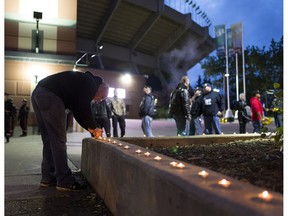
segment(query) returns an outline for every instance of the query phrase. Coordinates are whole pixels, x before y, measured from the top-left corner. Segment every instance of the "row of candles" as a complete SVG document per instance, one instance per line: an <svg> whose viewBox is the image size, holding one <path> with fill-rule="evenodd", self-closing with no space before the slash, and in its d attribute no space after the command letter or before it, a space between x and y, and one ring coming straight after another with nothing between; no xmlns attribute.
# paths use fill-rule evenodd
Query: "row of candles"
<svg viewBox="0 0 288 216"><path fill-rule="evenodd" d="M263 191L263 192L258 194L258 198L264 201L269 201L272 199L272 195L267 191ZM100 139L109 142L113 142L111 143L116 144L120 147L122 147L126 150L130 149L131 148L127 145L123 145L122 143L117 143L114 139L113 141L109 138L103 138L101 137L97 139ZM218 185L224 188L229 188L231 185L231 181L225 179L221 179L223 180L218 181ZM177 168L182 169L186 166L184 164L180 162L180 163L173 161L169 163L171 166ZM199 172L198 171L198 176L202 177L203 178L208 178L209 174L207 171L203 170ZM150 157L152 153L148 152L144 152L146 153L143 153L145 157ZM155 156L154 159L156 161L160 161L163 159L159 156ZM140 154L143 152L139 149L138 148L135 152L135 153Z"/></svg>

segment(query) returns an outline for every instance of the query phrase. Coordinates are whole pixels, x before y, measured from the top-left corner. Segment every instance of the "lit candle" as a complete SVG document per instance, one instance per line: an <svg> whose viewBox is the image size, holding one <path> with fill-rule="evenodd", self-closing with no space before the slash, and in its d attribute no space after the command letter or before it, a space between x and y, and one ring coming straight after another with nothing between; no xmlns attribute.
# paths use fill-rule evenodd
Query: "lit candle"
<svg viewBox="0 0 288 216"><path fill-rule="evenodd" d="M115 140L111 143L116 144L117 142Z"/></svg>
<svg viewBox="0 0 288 216"><path fill-rule="evenodd" d="M171 166L176 167L178 163L174 161L170 163Z"/></svg>
<svg viewBox="0 0 288 216"><path fill-rule="evenodd" d="M269 191L263 191L262 193L258 194L258 197L263 200L266 201L270 201L272 199L272 195L267 192Z"/></svg>
<svg viewBox="0 0 288 216"><path fill-rule="evenodd" d="M126 146L125 144L124 149L128 150L130 148L127 144Z"/></svg>
<svg viewBox="0 0 288 216"><path fill-rule="evenodd" d="M109 137L108 142L111 142L111 139Z"/></svg>
<svg viewBox="0 0 288 216"><path fill-rule="evenodd" d="M118 144L119 148L120 147L124 145L121 143Z"/></svg>
<svg viewBox="0 0 288 216"><path fill-rule="evenodd" d="M106 141L106 138L104 136L103 140Z"/></svg>
<svg viewBox="0 0 288 216"><path fill-rule="evenodd" d="M209 173L204 170L203 170L199 172L198 171L198 175L204 178L207 178L209 175Z"/></svg>
<svg viewBox="0 0 288 216"><path fill-rule="evenodd" d="M138 154L140 154L142 151L139 149L138 148L135 152Z"/></svg>
<svg viewBox="0 0 288 216"><path fill-rule="evenodd" d="M151 153L147 152L143 154L148 157L149 155L150 157Z"/></svg>
<svg viewBox="0 0 288 216"><path fill-rule="evenodd" d="M162 159L161 157L157 156L154 158L154 160L159 161Z"/></svg>
<svg viewBox="0 0 288 216"><path fill-rule="evenodd" d="M176 165L178 168L184 168L186 166L184 164L180 163Z"/></svg>
<svg viewBox="0 0 288 216"><path fill-rule="evenodd" d="M98 137L99 140L103 140L102 139L101 135L100 137Z"/></svg>
<svg viewBox="0 0 288 216"><path fill-rule="evenodd" d="M231 182L225 179L223 179L219 181L218 184L225 188L228 188L231 184Z"/></svg>

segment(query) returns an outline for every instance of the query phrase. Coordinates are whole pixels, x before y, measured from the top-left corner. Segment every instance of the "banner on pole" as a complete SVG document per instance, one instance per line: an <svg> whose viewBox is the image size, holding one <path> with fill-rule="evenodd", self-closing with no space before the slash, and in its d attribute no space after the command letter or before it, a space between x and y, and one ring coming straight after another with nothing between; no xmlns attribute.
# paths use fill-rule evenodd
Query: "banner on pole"
<svg viewBox="0 0 288 216"><path fill-rule="evenodd" d="M228 53L230 57L234 55L234 51L232 37L232 32L230 28L228 29L227 30L227 39Z"/></svg>
<svg viewBox="0 0 288 216"><path fill-rule="evenodd" d="M225 55L225 25L218 25L216 26L215 27L215 38L216 48L216 52L218 57L224 57Z"/></svg>
<svg viewBox="0 0 288 216"><path fill-rule="evenodd" d="M231 24L232 38L234 51L235 53L237 52L238 54L242 53L242 23L237 23L232 25Z"/></svg>

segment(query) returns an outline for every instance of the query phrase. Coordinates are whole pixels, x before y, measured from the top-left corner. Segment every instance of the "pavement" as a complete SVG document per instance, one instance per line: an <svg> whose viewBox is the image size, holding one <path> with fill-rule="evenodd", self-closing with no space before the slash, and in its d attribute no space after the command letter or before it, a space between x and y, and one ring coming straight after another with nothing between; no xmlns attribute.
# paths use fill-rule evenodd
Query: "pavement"
<svg viewBox="0 0 288 216"><path fill-rule="evenodd" d="M5 202L4 215L55 215L66 215L112 215L103 203L103 201L92 188L88 184L88 188L79 192L63 192L57 191L55 187L41 188L39 186L41 175L42 143L40 135L34 134L35 128L29 128L27 137L18 137L21 133L20 128L16 126L14 136L10 138L10 142L5 144L4 150L5 154L4 164L5 174L4 180L5 182ZM69 166L79 182L86 182L80 172L81 162L82 139L91 136L87 131L83 132L75 132L67 133L67 149ZM154 120L152 123L152 129L155 136L172 136L176 135L176 129L174 120ZM141 121L138 119L126 119L126 137L143 136L141 129ZM222 124L222 131L226 134L231 134L238 131L239 126L237 121L233 121L235 122ZM274 121L268 128L268 131L273 132L275 131ZM253 132L251 122L247 127L247 132Z"/></svg>

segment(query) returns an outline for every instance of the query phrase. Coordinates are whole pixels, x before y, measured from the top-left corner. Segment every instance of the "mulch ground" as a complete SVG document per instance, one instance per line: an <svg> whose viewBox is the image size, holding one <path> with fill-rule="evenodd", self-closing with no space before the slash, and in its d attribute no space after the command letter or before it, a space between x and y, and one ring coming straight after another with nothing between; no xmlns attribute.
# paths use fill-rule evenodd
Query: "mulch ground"
<svg viewBox="0 0 288 216"><path fill-rule="evenodd" d="M247 141L239 141L223 144L194 145L182 147L177 146L170 148L163 148L153 149L157 152L179 160L185 162L210 169L244 182L248 182L252 184L266 189L272 191L278 192L283 194L283 152L280 151L280 147L275 143L273 139L254 139Z"/></svg>

